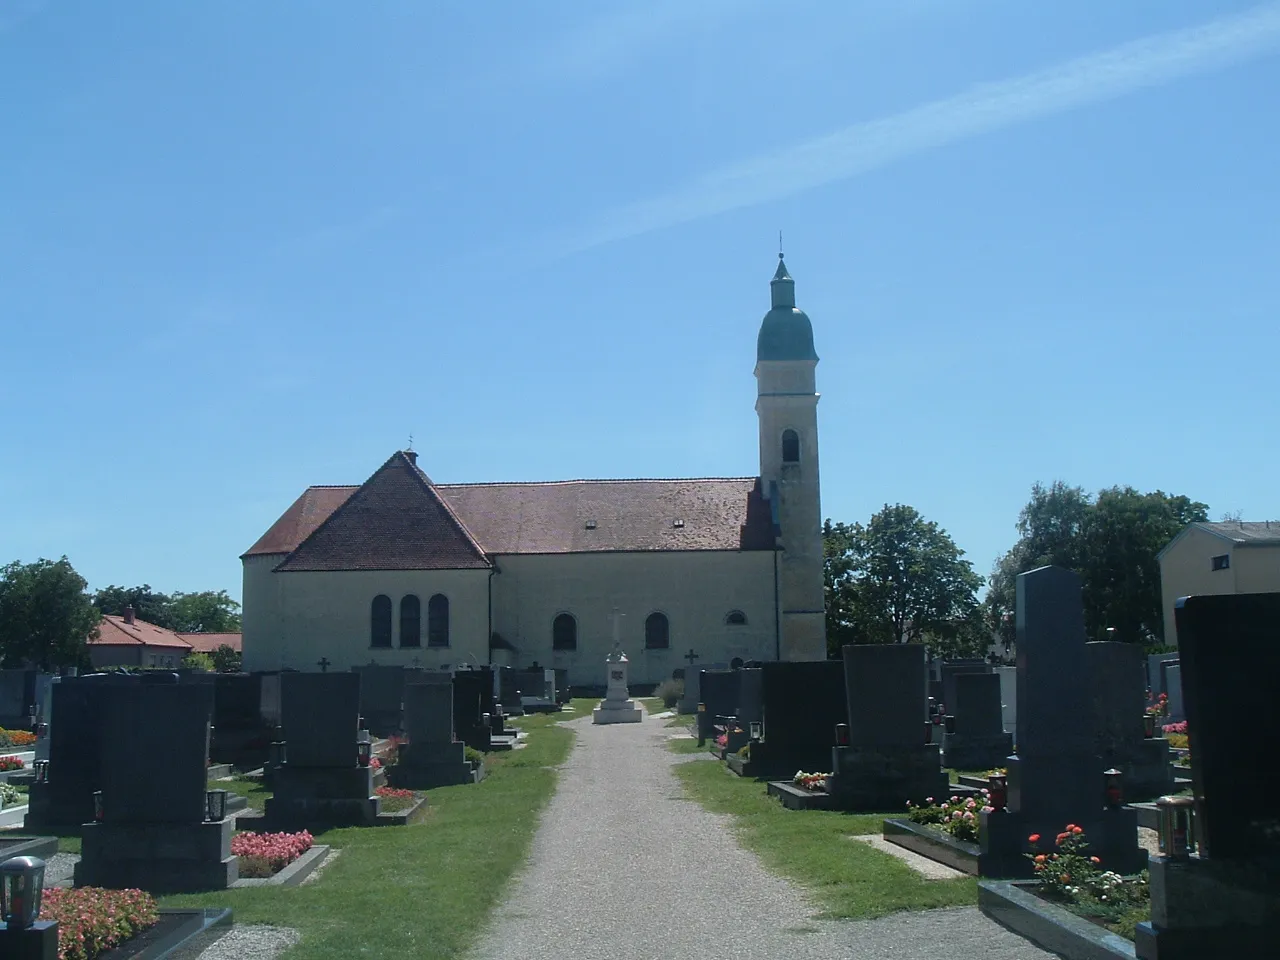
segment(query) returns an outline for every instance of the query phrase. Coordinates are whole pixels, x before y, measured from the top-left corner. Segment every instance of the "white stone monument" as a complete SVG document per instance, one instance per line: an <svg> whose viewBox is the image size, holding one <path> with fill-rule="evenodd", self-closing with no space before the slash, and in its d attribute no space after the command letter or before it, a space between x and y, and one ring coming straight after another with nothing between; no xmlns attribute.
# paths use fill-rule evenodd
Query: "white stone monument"
<svg viewBox="0 0 1280 960"><path fill-rule="evenodd" d="M593 711L593 723L600 724L641 722L644 713L637 704L629 698L627 679L628 659L620 649L619 626L619 615L615 611L613 615L614 631L614 651L606 658L607 672L607 683L606 696Z"/></svg>

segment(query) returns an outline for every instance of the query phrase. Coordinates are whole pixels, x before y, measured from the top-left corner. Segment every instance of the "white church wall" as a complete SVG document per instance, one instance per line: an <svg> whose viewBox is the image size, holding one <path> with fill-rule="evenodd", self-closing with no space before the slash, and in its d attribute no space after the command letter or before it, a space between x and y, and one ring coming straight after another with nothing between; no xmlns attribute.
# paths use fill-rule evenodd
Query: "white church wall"
<svg viewBox="0 0 1280 960"><path fill-rule="evenodd" d="M774 555L767 551L741 552L692 551L501 556L493 582L494 630L518 648L517 662L568 669L572 684L604 684L604 658L613 648L612 612L621 612L620 639L631 664L630 679L633 683L657 683L689 663L683 656L692 648L700 657L694 664L733 659L776 659ZM577 650L572 652L552 651L552 626L555 616L566 611L577 620ZM667 650L645 650L645 620L655 610L668 616L671 643ZM726 625L726 614L739 609L747 618L746 626Z"/></svg>
<svg viewBox="0 0 1280 960"><path fill-rule="evenodd" d="M488 572L483 570L401 571L270 572L281 558L245 558L243 609L243 659L246 670L274 670L287 668L313 672L322 658L338 670L369 663L435 668L464 662L480 664L488 663ZM449 598L449 647L427 647L428 600L437 592ZM380 593L392 599L392 647L371 647L371 602ZM420 647L400 647L400 600L409 593L420 600Z"/></svg>

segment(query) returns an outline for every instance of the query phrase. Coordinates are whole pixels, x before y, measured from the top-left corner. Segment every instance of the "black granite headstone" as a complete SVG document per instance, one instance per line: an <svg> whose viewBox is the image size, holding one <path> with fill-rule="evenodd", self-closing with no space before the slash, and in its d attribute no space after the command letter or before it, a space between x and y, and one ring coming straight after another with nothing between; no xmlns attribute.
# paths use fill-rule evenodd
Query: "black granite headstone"
<svg viewBox="0 0 1280 960"><path fill-rule="evenodd" d="M1003 734L1003 728L1000 677L994 674L962 673L954 677L954 702L955 730L957 734L980 737Z"/></svg>
<svg viewBox="0 0 1280 960"><path fill-rule="evenodd" d="M848 720L843 665L840 661L766 663L761 668L764 742L752 747L751 762L757 776L786 775L798 770L817 771L828 767L835 742L835 726Z"/></svg>
<svg viewBox="0 0 1280 960"><path fill-rule="evenodd" d="M280 676L281 721L287 746L288 765L295 767L355 767L357 762L357 726L359 719L360 677L355 673L285 673Z"/></svg>
<svg viewBox="0 0 1280 960"><path fill-rule="evenodd" d="M742 724L761 721L762 714L763 680L761 667L749 667L741 670L739 682L737 702L735 706L735 715Z"/></svg>
<svg viewBox="0 0 1280 960"><path fill-rule="evenodd" d="M401 666L367 665L352 668L360 676L360 710L367 728L376 736L389 736L399 731L401 725L403 701L406 682L406 670Z"/></svg>
<svg viewBox="0 0 1280 960"><path fill-rule="evenodd" d="M851 746L870 746L917 745L921 743L927 712L925 647L918 644L886 644L882 645L851 645L843 647L843 665L848 701L848 718Z"/></svg>
<svg viewBox="0 0 1280 960"><path fill-rule="evenodd" d="M957 703L956 678L962 675L975 674L990 674L993 668L986 661L978 659L942 660L939 665L941 680L941 697L947 714L957 715Z"/></svg>
<svg viewBox="0 0 1280 960"><path fill-rule="evenodd" d="M453 683L421 683L408 685L405 690L405 733L411 744L448 743L453 741Z"/></svg>

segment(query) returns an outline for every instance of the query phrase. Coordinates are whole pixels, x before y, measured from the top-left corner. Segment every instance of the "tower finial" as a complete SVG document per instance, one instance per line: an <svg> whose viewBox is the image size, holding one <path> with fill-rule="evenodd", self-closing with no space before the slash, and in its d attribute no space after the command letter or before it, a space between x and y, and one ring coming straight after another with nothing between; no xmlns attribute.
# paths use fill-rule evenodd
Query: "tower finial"
<svg viewBox="0 0 1280 960"><path fill-rule="evenodd" d="M779 231L779 258L781 261L784 257L783 250L783 233L781 229Z"/></svg>
<svg viewBox="0 0 1280 960"><path fill-rule="evenodd" d="M408 439L408 450L411 451L413 450L413 435L410 431Z"/></svg>

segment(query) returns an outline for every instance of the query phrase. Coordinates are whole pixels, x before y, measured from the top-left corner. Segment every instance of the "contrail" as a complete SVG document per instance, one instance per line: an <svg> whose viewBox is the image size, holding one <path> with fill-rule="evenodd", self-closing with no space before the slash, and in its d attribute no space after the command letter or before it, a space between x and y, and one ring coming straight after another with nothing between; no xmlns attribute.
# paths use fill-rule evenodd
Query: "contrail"
<svg viewBox="0 0 1280 960"><path fill-rule="evenodd" d="M858 123L832 133L716 170L672 191L615 209L595 225L562 235L561 253L574 252L724 212L783 198L824 184L866 173L903 157L1028 120L1062 112L1262 56L1280 45L1280 3L1268 3L1243 13L1189 28L1159 34L1011 79L977 86L956 96L938 100L889 117Z"/></svg>

